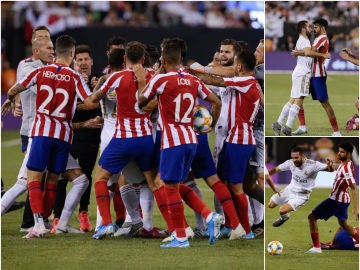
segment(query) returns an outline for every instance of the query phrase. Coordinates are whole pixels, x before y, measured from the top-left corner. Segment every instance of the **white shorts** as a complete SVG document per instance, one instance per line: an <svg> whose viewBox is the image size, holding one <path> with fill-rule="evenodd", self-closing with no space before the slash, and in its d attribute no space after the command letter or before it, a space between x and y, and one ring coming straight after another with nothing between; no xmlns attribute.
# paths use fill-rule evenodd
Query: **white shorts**
<svg viewBox="0 0 360 270"><path fill-rule="evenodd" d="M272 201L278 205L283 205L287 203L292 207L293 211L296 211L299 207L303 205L309 200L310 194L311 193L305 194L294 192L291 191L287 188L284 189L280 191L280 197L277 193L273 195L272 196L270 200L271 201Z"/></svg>
<svg viewBox="0 0 360 270"><path fill-rule="evenodd" d="M257 168L256 171L258 173L263 173L264 171L264 142L263 144L264 136L264 131L259 129L254 129L253 131L256 142L256 146L255 150L250 158L249 163L251 165L256 167Z"/></svg>
<svg viewBox="0 0 360 270"><path fill-rule="evenodd" d="M106 121L105 119L103 128L101 132L101 136L100 151L100 156L104 150L114 135L115 131L115 124L112 122Z"/></svg>
<svg viewBox="0 0 360 270"><path fill-rule="evenodd" d="M123 174L126 180L129 184L139 184L145 181L145 177L143 173L138 166L133 160L132 162L128 163L123 169L121 173Z"/></svg>
<svg viewBox="0 0 360 270"><path fill-rule="evenodd" d="M310 77L307 75L299 75L297 76L293 76L292 81L291 98L296 98L305 97L309 95L309 93Z"/></svg>

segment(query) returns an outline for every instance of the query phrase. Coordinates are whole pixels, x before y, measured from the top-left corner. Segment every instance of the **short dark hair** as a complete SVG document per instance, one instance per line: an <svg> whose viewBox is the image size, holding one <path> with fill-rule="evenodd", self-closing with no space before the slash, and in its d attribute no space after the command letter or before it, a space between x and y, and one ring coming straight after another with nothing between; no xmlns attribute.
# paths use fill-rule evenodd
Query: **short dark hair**
<svg viewBox="0 0 360 270"><path fill-rule="evenodd" d="M325 19L321 18L316 20L312 23L315 25L316 24L320 25L320 26L325 28L326 31L328 26L328 21Z"/></svg>
<svg viewBox="0 0 360 270"><path fill-rule="evenodd" d="M75 51L75 57L77 54L84 53L88 53L91 58L91 50L90 46L82 44L83 45L80 45L76 46Z"/></svg>
<svg viewBox="0 0 360 270"><path fill-rule="evenodd" d="M110 50L110 47L113 45L123 45L125 50L127 41L126 39L120 36L113 36L115 37L110 37L107 42L107 49Z"/></svg>
<svg viewBox="0 0 360 270"><path fill-rule="evenodd" d="M220 45L232 45L234 50L234 53L235 55L239 53L241 50L240 44L236 40L232 39L225 39L221 41Z"/></svg>
<svg viewBox="0 0 360 270"><path fill-rule="evenodd" d="M116 68L117 68L121 67L124 63L124 61L125 49L117 48L116 48L112 50L109 55L108 61L111 69Z"/></svg>
<svg viewBox="0 0 360 270"><path fill-rule="evenodd" d="M181 49L179 45L180 44L172 43L168 43L164 45L162 51L162 55L163 59L167 61L167 63L172 64L180 64L182 56L181 55Z"/></svg>
<svg viewBox="0 0 360 270"><path fill-rule="evenodd" d="M144 66L148 67L152 67L158 60L160 56L160 54L158 49L156 46L148 44L146 44L145 47L146 48L145 59Z"/></svg>
<svg viewBox="0 0 360 270"><path fill-rule="evenodd" d="M303 147L299 146L296 146L292 148L291 151L292 153L296 152L300 152L298 153L303 154L304 150Z"/></svg>
<svg viewBox="0 0 360 270"><path fill-rule="evenodd" d="M131 41L133 42L129 42L126 47L125 52L126 57L133 63L137 63L138 62L144 57L145 53L145 46L141 43L137 41Z"/></svg>
<svg viewBox="0 0 360 270"><path fill-rule="evenodd" d="M298 33L300 34L302 30L306 25L307 21L305 20L301 20L303 21L298 22L297 27L296 25L297 33Z"/></svg>
<svg viewBox="0 0 360 270"><path fill-rule="evenodd" d="M56 40L56 46L55 44L56 54L58 56L68 56L73 48L75 47L76 42L74 38L68 35L60 35Z"/></svg>
<svg viewBox="0 0 360 270"><path fill-rule="evenodd" d="M174 37L176 38L167 38L163 39L162 43L161 44L162 49L166 44L171 43L173 43L179 46L181 51L181 56L184 60L185 59L188 48L185 40L182 39L178 37Z"/></svg>
<svg viewBox="0 0 360 270"><path fill-rule="evenodd" d="M254 53L253 53L249 50L245 50L240 52L236 55L237 57L237 61L241 63L246 71L253 71L255 67L256 63L256 59Z"/></svg>
<svg viewBox="0 0 360 270"><path fill-rule="evenodd" d="M345 150L346 152L351 154L353 151L353 145L349 143L343 143L339 145L339 148L341 148Z"/></svg>

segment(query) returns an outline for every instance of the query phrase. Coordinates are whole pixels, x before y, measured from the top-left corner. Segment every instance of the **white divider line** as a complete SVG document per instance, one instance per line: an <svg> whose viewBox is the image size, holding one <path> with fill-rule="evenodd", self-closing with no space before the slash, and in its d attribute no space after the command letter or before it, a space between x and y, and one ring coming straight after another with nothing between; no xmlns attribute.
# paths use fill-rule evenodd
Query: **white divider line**
<svg viewBox="0 0 360 270"><path fill-rule="evenodd" d="M10 147L14 146L19 145L21 144L21 140L19 139L14 139L10 140L2 142L2 147Z"/></svg>

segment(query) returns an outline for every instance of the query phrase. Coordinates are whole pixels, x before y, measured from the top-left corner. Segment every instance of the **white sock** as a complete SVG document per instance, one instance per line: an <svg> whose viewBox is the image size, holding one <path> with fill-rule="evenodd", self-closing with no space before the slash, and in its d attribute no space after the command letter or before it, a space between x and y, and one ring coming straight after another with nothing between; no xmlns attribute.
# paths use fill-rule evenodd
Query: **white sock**
<svg viewBox="0 0 360 270"><path fill-rule="evenodd" d="M287 126L291 128L292 128L294 122L297 117L297 116L299 112L300 108L298 105L294 104L292 104L291 108L290 108L287 120L286 125Z"/></svg>
<svg viewBox="0 0 360 270"><path fill-rule="evenodd" d="M149 231L153 228L153 223L152 216L153 218L154 199L153 192L149 189L148 185L141 185L140 190L140 207L141 205L142 214L143 228Z"/></svg>
<svg viewBox="0 0 360 270"><path fill-rule="evenodd" d="M252 222L250 225L258 224L263 220L264 216L264 205L255 199L251 198L249 198L249 222L250 220L250 214L252 217Z"/></svg>
<svg viewBox="0 0 360 270"><path fill-rule="evenodd" d="M24 193L27 189L27 181L23 179L18 179L16 183L2 196L1 201L1 216L5 214L7 210L11 207L15 200Z"/></svg>
<svg viewBox="0 0 360 270"><path fill-rule="evenodd" d="M280 215L281 219L285 219L289 218L290 214L291 213L285 213L287 214Z"/></svg>
<svg viewBox="0 0 360 270"><path fill-rule="evenodd" d="M84 173L78 177L72 181L72 187L66 197L63 210L59 221L58 226L63 228L67 226L69 223L71 217L83 194L87 188L89 184L89 181Z"/></svg>
<svg viewBox="0 0 360 270"><path fill-rule="evenodd" d="M283 125L283 123L288 116L291 105L291 103L287 102L283 107L281 112L277 121L280 125Z"/></svg>
<svg viewBox="0 0 360 270"><path fill-rule="evenodd" d="M141 222L141 218L138 207L139 207L139 195L136 191L136 189L132 184L128 184L121 187L120 188L121 195L128 214L130 216L132 223L137 223Z"/></svg>
<svg viewBox="0 0 360 270"><path fill-rule="evenodd" d="M215 193L214 196L214 204L215 212L225 217L223 208L219 200L217 198Z"/></svg>
<svg viewBox="0 0 360 270"><path fill-rule="evenodd" d="M201 229L201 230L205 230L206 228L204 221L204 220L201 214L194 211L195 216L196 220L196 226L194 227ZM185 183L185 185L186 185L192 189L192 190L196 192L196 193L201 199L203 198L200 190L197 185L195 181L192 180Z"/></svg>

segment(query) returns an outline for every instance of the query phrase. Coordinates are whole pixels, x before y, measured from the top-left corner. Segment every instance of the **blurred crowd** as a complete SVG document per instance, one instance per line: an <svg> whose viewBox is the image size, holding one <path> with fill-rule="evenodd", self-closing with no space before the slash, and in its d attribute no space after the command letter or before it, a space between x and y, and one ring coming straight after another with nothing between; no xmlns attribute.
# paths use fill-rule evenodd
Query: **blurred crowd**
<svg viewBox="0 0 360 270"><path fill-rule="evenodd" d="M329 23L329 27L337 27L340 31L329 34L330 44L330 51L339 52L345 47L350 48L355 51L358 51L359 45L359 2L357 1L306 1L301 2L297 1L288 1L284 2L266 2L265 7L265 30L267 51L276 50L290 51L295 47L297 36L294 36L294 31L291 33L284 32L284 24L295 24L302 20L307 20L311 22L319 18L325 18Z"/></svg>

